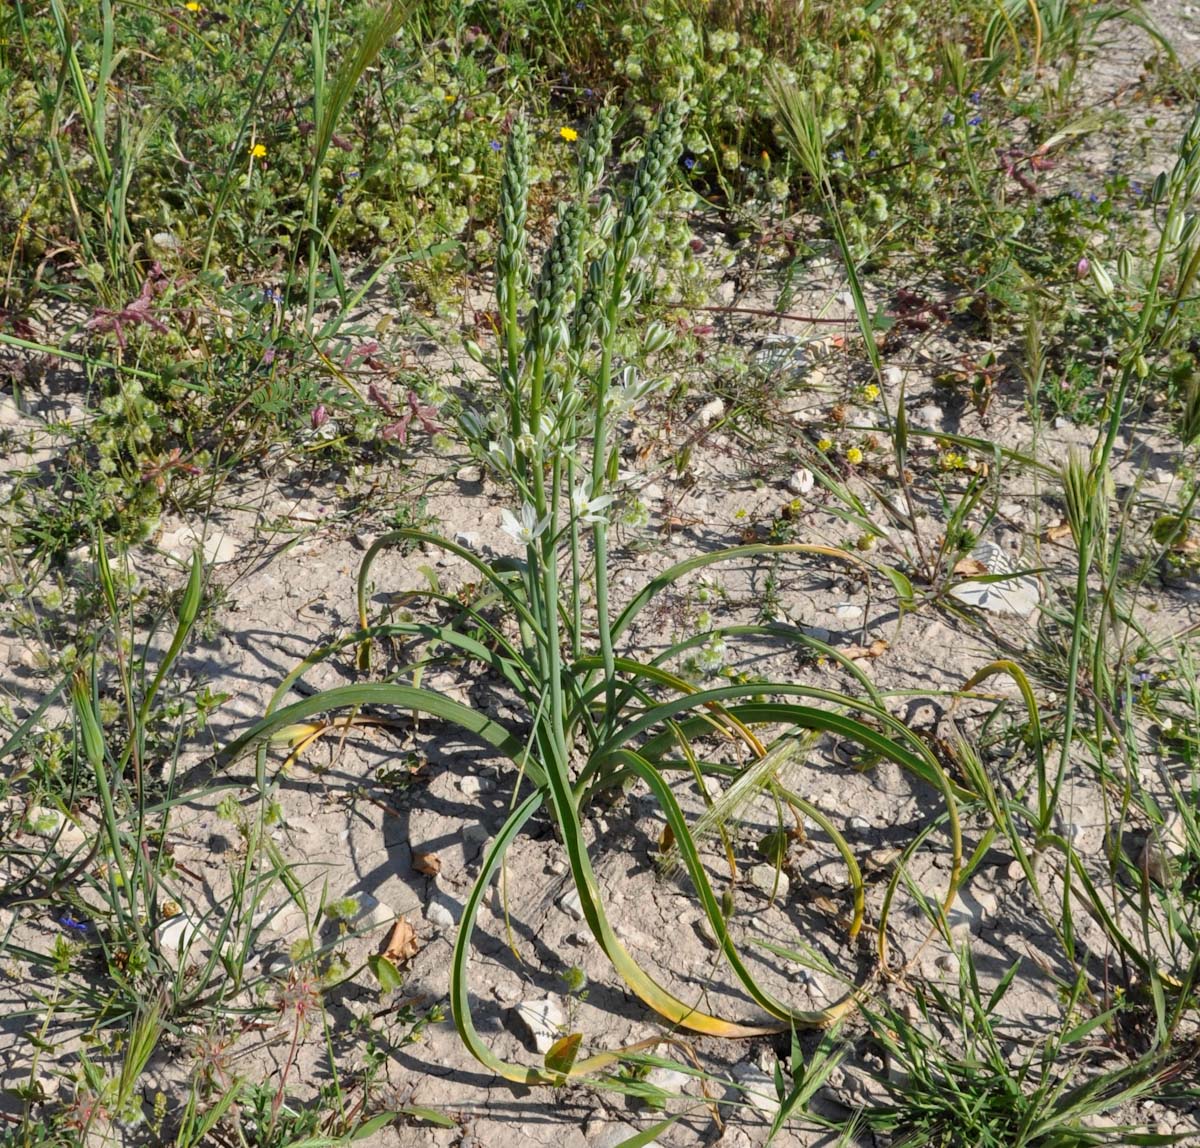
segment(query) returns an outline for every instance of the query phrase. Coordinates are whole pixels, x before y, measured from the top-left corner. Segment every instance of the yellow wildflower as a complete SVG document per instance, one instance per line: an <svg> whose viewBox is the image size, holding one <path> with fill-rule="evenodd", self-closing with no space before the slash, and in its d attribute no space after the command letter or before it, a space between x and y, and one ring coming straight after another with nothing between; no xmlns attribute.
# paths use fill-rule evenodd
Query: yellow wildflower
<svg viewBox="0 0 1200 1148"><path fill-rule="evenodd" d="M852 447L846 451L846 461L855 466L863 461L863 453L858 447Z"/></svg>
<svg viewBox="0 0 1200 1148"><path fill-rule="evenodd" d="M189 0L184 6L187 11L194 13L199 13L203 10L202 5L194 0Z"/></svg>
<svg viewBox="0 0 1200 1148"><path fill-rule="evenodd" d="M576 130L568 126L564 126L558 131L561 138L568 142L575 142L578 138L578 134Z"/></svg>
<svg viewBox="0 0 1200 1148"><path fill-rule="evenodd" d="M829 451L832 448L833 444L831 440L827 438L821 438L816 445L818 450L825 452Z"/></svg>
<svg viewBox="0 0 1200 1148"><path fill-rule="evenodd" d="M256 143L251 147L250 152L251 158L260 159L265 158L267 151L266 146L260 143Z"/></svg>

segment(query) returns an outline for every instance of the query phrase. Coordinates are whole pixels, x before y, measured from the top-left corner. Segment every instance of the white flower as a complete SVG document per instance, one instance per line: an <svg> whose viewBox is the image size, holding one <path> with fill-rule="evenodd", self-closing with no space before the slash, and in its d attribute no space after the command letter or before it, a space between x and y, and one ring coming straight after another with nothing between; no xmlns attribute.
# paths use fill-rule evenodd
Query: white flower
<svg viewBox="0 0 1200 1148"><path fill-rule="evenodd" d="M571 506L572 514L580 523L593 523L606 521L606 516L602 513L613 501L613 495L601 495L589 500L586 486L582 482L573 489L571 496Z"/></svg>
<svg viewBox="0 0 1200 1148"><path fill-rule="evenodd" d="M501 509L502 529L517 541L526 545L530 544L544 532L549 524L550 518L548 514L538 522L536 509L528 502L522 504L520 520L507 508Z"/></svg>
<svg viewBox="0 0 1200 1148"><path fill-rule="evenodd" d="M488 442L487 456L488 460L494 468L502 474L510 474L515 466L515 450L514 445L510 437L503 434L499 439Z"/></svg>

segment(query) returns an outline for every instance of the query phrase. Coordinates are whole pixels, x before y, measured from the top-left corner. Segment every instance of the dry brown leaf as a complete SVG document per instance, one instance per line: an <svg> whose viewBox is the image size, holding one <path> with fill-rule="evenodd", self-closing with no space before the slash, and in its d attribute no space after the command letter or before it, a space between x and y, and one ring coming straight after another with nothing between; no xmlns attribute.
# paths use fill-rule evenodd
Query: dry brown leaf
<svg viewBox="0 0 1200 1148"><path fill-rule="evenodd" d="M1069 524L1064 521L1045 529L1045 540L1052 543L1058 543L1063 539L1069 537L1071 533L1071 529Z"/></svg>
<svg viewBox="0 0 1200 1148"><path fill-rule="evenodd" d="M845 656L852 660L867 659L875 659L882 655L889 647L888 642L882 639L875 639L868 648L856 645L847 647L842 650Z"/></svg>
<svg viewBox="0 0 1200 1148"><path fill-rule="evenodd" d="M427 876L435 876L441 872L441 861L436 853L414 852L412 858L412 867L418 872Z"/></svg>
<svg viewBox="0 0 1200 1148"><path fill-rule="evenodd" d="M405 918L401 917L395 921L381 955L392 963L398 965L409 960L417 954L419 947L415 931Z"/></svg>
<svg viewBox="0 0 1200 1148"><path fill-rule="evenodd" d="M976 558L968 556L960 560L953 568L953 574L961 576L972 576L989 573L988 567Z"/></svg>

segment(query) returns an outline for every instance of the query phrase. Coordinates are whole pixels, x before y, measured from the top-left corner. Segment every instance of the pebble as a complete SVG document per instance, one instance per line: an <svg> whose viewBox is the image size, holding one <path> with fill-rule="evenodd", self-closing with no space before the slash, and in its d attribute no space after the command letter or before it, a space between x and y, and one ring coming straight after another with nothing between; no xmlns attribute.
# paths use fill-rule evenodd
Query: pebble
<svg viewBox="0 0 1200 1148"><path fill-rule="evenodd" d="M452 929L455 924L455 917L448 907L440 900L433 900L426 907L424 913L426 920L431 924L440 929Z"/></svg>
<svg viewBox="0 0 1200 1148"><path fill-rule="evenodd" d="M818 626L806 626L801 628L802 631L805 635L825 643L829 642L832 636L831 631L826 628Z"/></svg>
<svg viewBox="0 0 1200 1148"><path fill-rule="evenodd" d="M902 369L894 365L884 368L882 375L883 381L886 386L897 388L903 384L904 380L904 373Z"/></svg>
<svg viewBox="0 0 1200 1148"><path fill-rule="evenodd" d="M473 774L468 774L459 780L459 790L467 797L477 797L485 793L493 792L496 788L496 783L492 779Z"/></svg>
<svg viewBox="0 0 1200 1148"><path fill-rule="evenodd" d="M374 543L377 537L373 534L368 532L355 532L351 538L351 545L356 549L360 551L367 551Z"/></svg>
<svg viewBox="0 0 1200 1148"><path fill-rule="evenodd" d="M637 1135L637 1129L630 1125L617 1122L609 1122L593 1118L587 1124L584 1130L585 1141L589 1148L618 1148L628 1142L630 1138ZM657 1139L646 1142L645 1148L654 1148L658 1143Z"/></svg>
<svg viewBox="0 0 1200 1148"><path fill-rule="evenodd" d="M661 501L664 496L663 488L656 483L649 483L640 489L639 495L642 500L647 503Z"/></svg>
<svg viewBox="0 0 1200 1148"><path fill-rule="evenodd" d="M942 427L943 413L941 408L935 404L925 404L914 412L914 422L919 426L925 429L936 429Z"/></svg>
<svg viewBox="0 0 1200 1148"><path fill-rule="evenodd" d="M859 621L863 616L864 611L862 607L853 603L843 603L836 605L833 611L834 616L840 621L847 622Z"/></svg>
<svg viewBox="0 0 1200 1148"><path fill-rule="evenodd" d="M583 920L585 916L582 907L581 898L577 889L572 888L559 899L558 903L560 908L575 920Z"/></svg>
<svg viewBox="0 0 1200 1148"><path fill-rule="evenodd" d="M226 532L218 531L206 533L191 526L185 525L175 530L163 533L158 543L159 549L182 561L189 561L199 545L205 563L211 565L228 563L238 555L239 542Z"/></svg>
<svg viewBox="0 0 1200 1148"><path fill-rule="evenodd" d="M392 909L369 894L361 893L354 895L359 905L358 911L351 919L350 924L357 931L368 931L380 928L390 923L396 919L396 914Z"/></svg>
<svg viewBox="0 0 1200 1148"><path fill-rule="evenodd" d="M652 1069L646 1076L646 1082L671 1094L678 1094L684 1092L692 1077L683 1071L662 1066Z"/></svg>
<svg viewBox="0 0 1200 1148"><path fill-rule="evenodd" d="M187 951L196 942L208 939L201 926L193 921L183 912L159 924L155 932L156 938L160 949L169 959Z"/></svg>
<svg viewBox="0 0 1200 1148"><path fill-rule="evenodd" d="M871 823L866 819L860 816L856 815L849 818L848 823L848 828L857 833L864 833L869 832L872 828Z"/></svg>
<svg viewBox="0 0 1200 1148"><path fill-rule="evenodd" d="M478 465L468 465L459 469L455 475L455 480L459 483L465 485L482 485L484 478L484 472L482 466Z"/></svg>
<svg viewBox="0 0 1200 1148"><path fill-rule="evenodd" d="M812 471L806 468L799 468L789 477L786 484L788 490L797 495L807 495L813 488L815 480Z"/></svg>
<svg viewBox="0 0 1200 1148"><path fill-rule="evenodd" d="M734 1079L744 1090L743 1097L768 1120L773 1120L779 1111L780 1102L776 1092L774 1077L755 1065L744 1063L735 1066L733 1070Z"/></svg>
<svg viewBox="0 0 1200 1148"><path fill-rule="evenodd" d="M723 400L719 397L713 399L706 403L695 413L694 420L702 427L708 427L724 416L726 408Z"/></svg>
<svg viewBox="0 0 1200 1148"><path fill-rule="evenodd" d="M751 885L769 897L773 891L777 900L786 900L789 890L790 883L787 874L776 870L774 866L767 864L759 864L754 866L749 870L748 877ZM776 889L776 879L778 879L778 884Z"/></svg>
<svg viewBox="0 0 1200 1148"><path fill-rule="evenodd" d="M528 1001L516 1006L511 1013L514 1031L521 1036L527 1037L532 1040L537 1051L542 1054L548 1051L558 1038L561 1029L565 1024L566 1018L561 1007L549 997L543 1000Z"/></svg>

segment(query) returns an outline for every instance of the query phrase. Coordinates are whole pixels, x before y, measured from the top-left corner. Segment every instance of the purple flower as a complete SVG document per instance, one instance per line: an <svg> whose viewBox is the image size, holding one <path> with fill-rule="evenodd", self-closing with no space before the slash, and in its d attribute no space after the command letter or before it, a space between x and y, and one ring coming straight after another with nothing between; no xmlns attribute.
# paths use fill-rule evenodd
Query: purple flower
<svg viewBox="0 0 1200 1148"><path fill-rule="evenodd" d="M489 146L494 152L498 152L502 150L502 144L497 140L493 140L489 142Z"/></svg>
<svg viewBox="0 0 1200 1148"><path fill-rule="evenodd" d="M683 159L683 166L690 172L695 166L696 162L695 158L691 156L688 156Z"/></svg>
<svg viewBox="0 0 1200 1148"><path fill-rule="evenodd" d="M324 404L318 404L312 411L310 417L311 428L316 431L328 421L328 413Z"/></svg>
<svg viewBox="0 0 1200 1148"><path fill-rule="evenodd" d="M982 123L983 119L982 115L976 115L971 117L967 122L970 127L978 126Z"/></svg>
<svg viewBox="0 0 1200 1148"><path fill-rule="evenodd" d="M85 933L88 928L87 923L76 919L69 912L58 918L58 923L65 928L76 932Z"/></svg>

